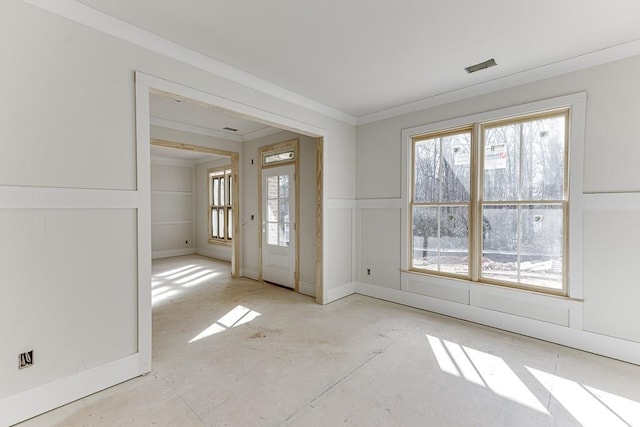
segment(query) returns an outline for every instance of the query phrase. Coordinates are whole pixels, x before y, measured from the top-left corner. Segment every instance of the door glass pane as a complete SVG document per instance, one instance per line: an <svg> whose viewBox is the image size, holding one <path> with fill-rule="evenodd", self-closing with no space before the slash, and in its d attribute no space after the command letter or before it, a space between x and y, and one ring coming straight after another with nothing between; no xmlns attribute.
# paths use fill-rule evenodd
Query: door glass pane
<svg viewBox="0 0 640 427"><path fill-rule="evenodd" d="M273 199L278 197L278 177L276 176L269 176L267 179L267 198L269 199Z"/></svg>
<svg viewBox="0 0 640 427"><path fill-rule="evenodd" d="M211 232L212 236L210 237L217 238L218 236L218 218L217 211L214 207L211 210Z"/></svg>
<svg viewBox="0 0 640 427"><path fill-rule="evenodd" d="M281 222L279 226L280 231L278 245L284 247L288 246L289 244L289 223L287 222Z"/></svg>
<svg viewBox="0 0 640 427"><path fill-rule="evenodd" d="M232 197L233 191L233 180L232 176L229 176L228 179L228 184L229 182L228 189L228 204L230 207L233 203L233 195Z"/></svg>
<svg viewBox="0 0 640 427"><path fill-rule="evenodd" d="M561 290L562 288L563 266L563 210L561 205L526 205L521 207L520 218L521 252L519 268L521 283Z"/></svg>
<svg viewBox="0 0 640 427"><path fill-rule="evenodd" d="M482 277L506 281L517 282L518 278L517 266L518 254L518 210L516 205L483 206L482 215L483 244L482 251Z"/></svg>
<svg viewBox="0 0 640 427"><path fill-rule="evenodd" d="M278 245L278 223L268 223L267 226L267 243L270 245Z"/></svg>
<svg viewBox="0 0 640 427"><path fill-rule="evenodd" d="M282 198L288 198L289 196L289 183L288 179L289 179L288 175L283 175L279 176L279 197Z"/></svg>
<svg viewBox="0 0 640 427"><path fill-rule="evenodd" d="M280 199L279 204L280 211L279 209L281 221L288 222L290 222L289 213L289 200L287 199Z"/></svg>
<svg viewBox="0 0 640 427"><path fill-rule="evenodd" d="M279 218L278 213L278 199L275 199L271 200L267 200L267 221L273 222L277 222Z"/></svg>

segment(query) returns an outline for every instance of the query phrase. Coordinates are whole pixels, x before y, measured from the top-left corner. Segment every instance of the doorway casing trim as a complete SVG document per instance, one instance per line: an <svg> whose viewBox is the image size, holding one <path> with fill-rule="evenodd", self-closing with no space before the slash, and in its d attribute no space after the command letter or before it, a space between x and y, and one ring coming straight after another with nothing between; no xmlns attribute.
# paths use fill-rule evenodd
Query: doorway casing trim
<svg viewBox="0 0 640 427"><path fill-rule="evenodd" d="M254 120L287 130L317 138L321 146L328 136L327 130L293 119L221 97L216 95L136 71L135 76L136 145L137 161L137 192L139 204L137 213L138 227L137 235L138 245L138 376L151 371L152 344L151 303L151 252L150 179L150 116L149 97L150 91L177 95L216 108L221 108ZM325 185L320 185L318 191L323 193L318 195L318 216L320 220L317 225L317 234L322 237L323 223L325 216L326 197L322 189ZM318 271L317 276L319 280L316 284L316 301L321 304L325 303L325 284L320 280L328 275L323 271ZM319 183L323 184L327 177L321 172L325 170L324 159L319 158L317 171ZM319 241L318 246L323 250L318 255L317 266L323 270L327 265L323 263L325 246ZM239 264L241 270L243 265L241 256ZM242 213L240 208L239 213L241 219Z"/></svg>

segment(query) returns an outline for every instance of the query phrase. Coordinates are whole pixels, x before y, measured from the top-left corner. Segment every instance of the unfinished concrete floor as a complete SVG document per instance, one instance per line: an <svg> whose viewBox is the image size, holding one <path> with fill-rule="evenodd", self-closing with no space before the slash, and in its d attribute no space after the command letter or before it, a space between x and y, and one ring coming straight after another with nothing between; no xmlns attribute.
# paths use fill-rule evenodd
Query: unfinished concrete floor
<svg viewBox="0 0 640 427"><path fill-rule="evenodd" d="M228 264L193 255L154 261L153 364L152 372L30 420L24 426L117 426L140 425L184 426L281 426L568 426L640 426L640 367L533 339L354 294L324 307L316 304L313 299L288 290L243 279L230 280Z"/></svg>

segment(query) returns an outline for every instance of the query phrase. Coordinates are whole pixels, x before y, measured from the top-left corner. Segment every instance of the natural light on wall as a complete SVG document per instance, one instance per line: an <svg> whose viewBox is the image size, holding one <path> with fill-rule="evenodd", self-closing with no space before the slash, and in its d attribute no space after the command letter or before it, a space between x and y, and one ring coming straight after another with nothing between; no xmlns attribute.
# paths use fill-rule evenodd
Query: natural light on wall
<svg viewBox="0 0 640 427"><path fill-rule="evenodd" d="M604 427L620 427L640 426L640 403L623 397L527 366L524 367L537 381L548 391L550 397L542 399L548 402L547 407L542 404L525 383L502 358L468 347L427 335L432 350L439 367L443 372L466 380L481 387L489 389L497 395L513 401L553 417L549 410L551 397L558 401L582 426Z"/></svg>
<svg viewBox="0 0 640 427"><path fill-rule="evenodd" d="M262 314L243 306L238 305L211 325L189 341L189 343L195 342L231 328L239 326L250 322Z"/></svg>

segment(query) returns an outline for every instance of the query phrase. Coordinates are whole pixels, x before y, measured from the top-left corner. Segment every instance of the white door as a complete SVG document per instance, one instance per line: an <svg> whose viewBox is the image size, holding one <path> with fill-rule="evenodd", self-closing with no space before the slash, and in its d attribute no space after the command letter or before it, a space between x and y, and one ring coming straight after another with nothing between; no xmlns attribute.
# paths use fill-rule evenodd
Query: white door
<svg viewBox="0 0 640 427"><path fill-rule="evenodd" d="M295 217L295 165L277 167L262 169L262 272L263 280L291 288L295 287L295 234L296 230Z"/></svg>

